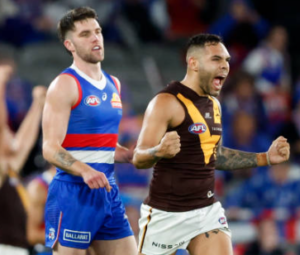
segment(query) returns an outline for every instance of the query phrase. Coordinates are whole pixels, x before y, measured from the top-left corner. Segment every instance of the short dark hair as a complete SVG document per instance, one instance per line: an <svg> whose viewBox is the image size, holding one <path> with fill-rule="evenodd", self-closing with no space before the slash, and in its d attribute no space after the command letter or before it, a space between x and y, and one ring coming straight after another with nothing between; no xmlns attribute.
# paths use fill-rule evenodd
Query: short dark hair
<svg viewBox="0 0 300 255"><path fill-rule="evenodd" d="M223 43L222 39L220 36L213 34L209 34L203 33L194 36L190 38L187 44L187 48L186 46L187 52L190 48L195 47L203 47L207 44L214 44Z"/></svg>
<svg viewBox="0 0 300 255"><path fill-rule="evenodd" d="M98 17L94 9L93 9L89 7L80 7L75 9L74 9L67 12L62 18L59 22L58 27L57 26L59 39L63 42L64 42L67 32L71 30L74 30L75 27L74 22L84 20L90 18L98 20Z"/></svg>

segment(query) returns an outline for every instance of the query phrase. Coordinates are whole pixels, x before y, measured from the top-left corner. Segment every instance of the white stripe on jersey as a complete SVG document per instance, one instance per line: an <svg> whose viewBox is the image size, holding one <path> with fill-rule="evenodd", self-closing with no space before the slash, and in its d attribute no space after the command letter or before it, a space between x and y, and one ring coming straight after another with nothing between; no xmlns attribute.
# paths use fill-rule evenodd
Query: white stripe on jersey
<svg viewBox="0 0 300 255"><path fill-rule="evenodd" d="M115 152L113 151L95 151L91 150L87 151L82 151L78 150L80 151L68 151L74 158L82 162L87 163L102 163L113 164L114 162L114 158Z"/></svg>

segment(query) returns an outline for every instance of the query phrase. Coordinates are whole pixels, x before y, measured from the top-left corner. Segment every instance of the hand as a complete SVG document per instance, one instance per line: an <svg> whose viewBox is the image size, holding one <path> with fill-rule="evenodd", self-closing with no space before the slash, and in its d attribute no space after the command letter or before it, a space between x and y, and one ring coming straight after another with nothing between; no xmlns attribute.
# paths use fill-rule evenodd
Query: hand
<svg viewBox="0 0 300 255"><path fill-rule="evenodd" d="M155 156L165 158L173 158L177 154L180 152L181 143L180 142L180 137L176 131L171 131L173 132L167 132L162 139L160 143L157 147L157 151L155 155Z"/></svg>
<svg viewBox="0 0 300 255"><path fill-rule="evenodd" d="M278 164L284 162L288 160L290 155L290 146L286 138L285 138L281 136L274 140L269 149L268 152L270 163L271 165L276 164Z"/></svg>
<svg viewBox="0 0 300 255"><path fill-rule="evenodd" d="M106 188L107 192L110 192L111 188L112 188L109 183L104 173L97 171L93 169L89 169L83 173L82 176L84 180L85 183L92 189Z"/></svg>
<svg viewBox="0 0 300 255"><path fill-rule="evenodd" d="M39 85L33 88L32 94L33 100L39 104L39 105L43 107L45 102L46 95L47 89L45 86Z"/></svg>
<svg viewBox="0 0 300 255"><path fill-rule="evenodd" d="M134 147L132 146L129 148L124 147L122 146L118 143L116 147L114 159L116 163L132 163L133 153Z"/></svg>

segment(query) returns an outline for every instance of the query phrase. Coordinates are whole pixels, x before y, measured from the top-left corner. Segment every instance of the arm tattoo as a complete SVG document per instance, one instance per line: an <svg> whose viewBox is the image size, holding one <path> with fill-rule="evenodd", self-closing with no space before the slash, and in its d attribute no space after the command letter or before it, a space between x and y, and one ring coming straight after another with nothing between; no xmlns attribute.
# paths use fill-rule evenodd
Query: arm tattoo
<svg viewBox="0 0 300 255"><path fill-rule="evenodd" d="M62 166L67 167L71 166L76 160L77 159L75 159L68 153L64 151L61 151L57 152L54 156L54 157Z"/></svg>
<svg viewBox="0 0 300 255"><path fill-rule="evenodd" d="M214 229L216 230L212 230L211 233L216 234L218 234L220 230L218 229ZM209 232L205 232L206 239L207 238L211 237L210 236Z"/></svg>
<svg viewBox="0 0 300 255"><path fill-rule="evenodd" d="M216 169L223 170L233 170L237 169L250 168L257 167L257 160L256 153L242 152L244 151L235 150L227 148L221 146L217 151L216 165Z"/></svg>

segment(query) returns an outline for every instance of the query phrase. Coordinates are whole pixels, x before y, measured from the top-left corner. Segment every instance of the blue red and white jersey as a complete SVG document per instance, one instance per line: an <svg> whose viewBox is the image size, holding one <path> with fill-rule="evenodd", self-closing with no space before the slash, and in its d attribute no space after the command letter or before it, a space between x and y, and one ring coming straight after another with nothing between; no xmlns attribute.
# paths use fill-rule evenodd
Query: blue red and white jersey
<svg viewBox="0 0 300 255"><path fill-rule="evenodd" d="M74 78L77 83L79 93L79 97L77 103L72 108L66 135L62 145L74 158L105 174L111 184L115 183L114 174L114 159L116 144L117 146L119 125L122 115L122 106L120 98L119 89L115 79L103 71L103 77L100 82L93 80L74 66L72 66L63 71L61 75L68 75ZM83 182L82 177L74 176L58 168L55 178L61 180L75 182Z"/></svg>

